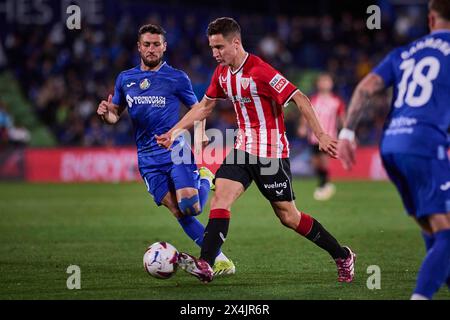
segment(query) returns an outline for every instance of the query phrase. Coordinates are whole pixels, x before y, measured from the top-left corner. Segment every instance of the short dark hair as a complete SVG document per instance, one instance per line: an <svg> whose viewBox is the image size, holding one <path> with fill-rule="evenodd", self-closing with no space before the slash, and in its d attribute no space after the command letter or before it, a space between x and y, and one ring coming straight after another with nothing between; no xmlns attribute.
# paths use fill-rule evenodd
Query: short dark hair
<svg viewBox="0 0 450 320"><path fill-rule="evenodd" d="M430 0L429 3L429 10L431 10L435 11L444 19L448 21L450 21L450 0Z"/></svg>
<svg viewBox="0 0 450 320"><path fill-rule="evenodd" d="M224 37L226 37L232 34L238 35L240 38L241 34L241 29L238 23L233 18L227 17L220 17L222 18L218 18L213 21L209 23L207 30L207 36L216 35L216 34L220 34Z"/></svg>
<svg viewBox="0 0 450 320"><path fill-rule="evenodd" d="M166 31L160 26L159 25L151 24L147 24L142 26L139 28L138 36L138 40L140 40L141 35L148 33L162 35L165 41L165 39Z"/></svg>

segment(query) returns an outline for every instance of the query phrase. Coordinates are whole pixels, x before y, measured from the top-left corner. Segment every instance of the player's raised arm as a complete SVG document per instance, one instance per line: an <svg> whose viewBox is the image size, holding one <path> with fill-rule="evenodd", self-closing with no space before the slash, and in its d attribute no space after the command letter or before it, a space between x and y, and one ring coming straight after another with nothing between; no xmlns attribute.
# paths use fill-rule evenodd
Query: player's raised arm
<svg viewBox="0 0 450 320"><path fill-rule="evenodd" d="M102 100L98 106L97 113L105 123L109 124L113 124L117 123L124 108L114 104L112 101L112 97L111 93L108 97L108 100Z"/></svg>
<svg viewBox="0 0 450 320"><path fill-rule="evenodd" d="M169 148L173 142L184 130L188 130L194 125L196 121L202 121L208 117L211 113L216 103L215 100L208 99L204 97L200 102L194 105L188 113L170 130L168 132L156 137L158 144L166 148Z"/></svg>
<svg viewBox="0 0 450 320"><path fill-rule="evenodd" d="M310 102L309 98L299 91L297 91L292 98L295 103L299 109L301 113L308 122L309 125L317 138L319 142L319 148L324 151L328 153L332 158L337 158L337 141L330 136L324 132L315 114L312 106Z"/></svg>
<svg viewBox="0 0 450 320"><path fill-rule="evenodd" d="M343 128L339 133L338 154L339 157L343 166L346 170L350 170L355 163L355 150L356 146L355 141L355 130L360 118L366 108L368 107L370 99L374 94L382 90L385 86L382 78L378 75L374 73L370 73L364 78L360 82L357 86L353 94L350 102L347 116Z"/></svg>
<svg viewBox="0 0 450 320"><path fill-rule="evenodd" d="M351 99L348 110L348 114L346 119L344 123L344 128L354 131L363 112L368 105L370 98L376 93L384 89L384 84L382 78L378 75L374 73L370 73L364 78L360 82L354 92Z"/></svg>
<svg viewBox="0 0 450 320"><path fill-rule="evenodd" d="M297 133L300 138L307 138L308 134L308 128L307 121L304 115L302 113L300 117L300 121L299 125L297 129Z"/></svg>

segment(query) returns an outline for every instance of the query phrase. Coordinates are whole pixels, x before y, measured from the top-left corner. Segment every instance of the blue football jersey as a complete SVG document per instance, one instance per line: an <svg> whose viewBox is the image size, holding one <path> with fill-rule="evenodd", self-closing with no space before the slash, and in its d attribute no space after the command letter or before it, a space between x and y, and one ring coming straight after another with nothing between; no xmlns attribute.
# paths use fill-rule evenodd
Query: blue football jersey
<svg viewBox="0 0 450 320"><path fill-rule="evenodd" d="M171 163L171 151L158 146L154 135L159 135L168 131L179 121L179 114L180 102L189 107L197 103L198 101L193 91L191 81L185 73L170 66L165 61L157 71L141 71L140 66L121 72L116 80L115 90L112 102L117 105L127 105L127 109L135 130L135 138L139 157L145 157L147 164ZM174 144L174 146L185 141L180 136Z"/></svg>
<svg viewBox="0 0 450 320"><path fill-rule="evenodd" d="M383 154L392 153L412 154L441 159L446 158L448 146L447 131L450 124L450 30L439 30L421 38L406 46L395 49L372 71L382 77L386 87L393 86L393 97L391 109L385 125L380 147Z"/></svg>

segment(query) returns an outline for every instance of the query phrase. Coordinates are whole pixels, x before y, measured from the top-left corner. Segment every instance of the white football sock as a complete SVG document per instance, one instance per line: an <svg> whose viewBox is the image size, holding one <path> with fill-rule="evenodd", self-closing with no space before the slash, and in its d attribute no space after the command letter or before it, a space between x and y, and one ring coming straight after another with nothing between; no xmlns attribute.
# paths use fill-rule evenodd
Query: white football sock
<svg viewBox="0 0 450 320"><path fill-rule="evenodd" d="M229 261L229 260L222 252L216 257L215 261Z"/></svg>

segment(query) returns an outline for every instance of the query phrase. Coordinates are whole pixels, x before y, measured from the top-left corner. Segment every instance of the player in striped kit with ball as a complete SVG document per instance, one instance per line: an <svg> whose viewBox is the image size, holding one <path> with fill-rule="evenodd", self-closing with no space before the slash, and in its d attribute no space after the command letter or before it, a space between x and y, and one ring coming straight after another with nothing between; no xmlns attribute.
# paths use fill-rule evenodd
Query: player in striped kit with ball
<svg viewBox="0 0 450 320"><path fill-rule="evenodd" d="M201 102L196 105L168 132L157 137L158 143L168 149L181 131L193 126L195 121L201 121L211 113L217 99L230 99L233 103L239 130L234 149L230 152L217 172L215 182L216 190L211 202L211 210L199 259L181 252L179 262L181 267L204 282L212 282L213 276L211 267L215 254L221 247L227 236L232 205L254 180L264 198L268 199L282 224L310 240L330 254L337 264L339 282L349 282L353 281L355 255L348 247L344 247L315 219L296 208L291 180L289 156L289 145L285 132L283 108L290 100L294 101L309 122L311 127L318 138L320 149L336 158L336 141L324 132L318 122L308 98L276 70L256 56L246 52L242 46L240 26L234 19L225 17L216 19L209 24L207 33L213 56L219 64L215 71L205 95Z"/></svg>

